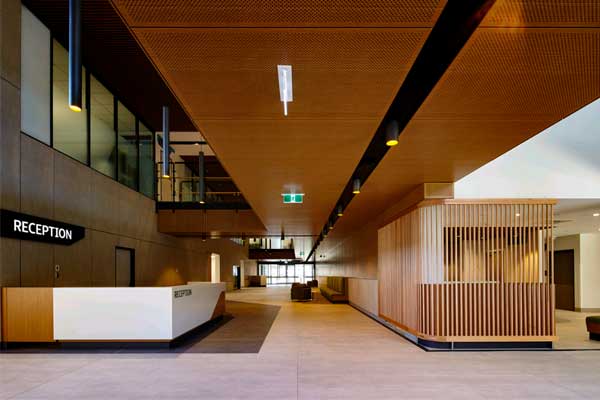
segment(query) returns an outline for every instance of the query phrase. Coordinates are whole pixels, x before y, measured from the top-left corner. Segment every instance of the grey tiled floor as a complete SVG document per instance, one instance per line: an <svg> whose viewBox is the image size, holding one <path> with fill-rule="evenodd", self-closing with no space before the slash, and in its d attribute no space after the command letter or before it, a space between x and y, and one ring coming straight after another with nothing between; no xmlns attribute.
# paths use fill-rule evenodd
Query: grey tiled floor
<svg viewBox="0 0 600 400"><path fill-rule="evenodd" d="M347 305L292 303L287 300L288 288L248 289L227 296L229 300L281 305L281 309L259 353L239 354L172 353L162 354L0 354L0 399L332 399L495 398L502 399L525 398L597 398L600 390L600 352L496 352L426 353Z"/></svg>

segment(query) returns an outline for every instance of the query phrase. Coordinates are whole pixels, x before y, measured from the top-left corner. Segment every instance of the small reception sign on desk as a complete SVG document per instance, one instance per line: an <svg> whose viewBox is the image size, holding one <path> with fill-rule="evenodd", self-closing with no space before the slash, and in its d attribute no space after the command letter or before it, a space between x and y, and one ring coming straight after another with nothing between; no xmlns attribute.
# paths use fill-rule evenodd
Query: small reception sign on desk
<svg viewBox="0 0 600 400"><path fill-rule="evenodd" d="M186 285L170 287L143 287L63 288L48 288L52 293L52 328L54 340L64 342L72 341L83 342L112 342L116 341L131 342L168 342L211 320L223 315L225 308L225 283L191 282ZM18 335L12 335L8 341L16 342L20 341ZM11 290L25 291L31 288L11 288ZM26 311L26 305L21 304L20 311ZM5 327L10 332L11 326Z"/></svg>

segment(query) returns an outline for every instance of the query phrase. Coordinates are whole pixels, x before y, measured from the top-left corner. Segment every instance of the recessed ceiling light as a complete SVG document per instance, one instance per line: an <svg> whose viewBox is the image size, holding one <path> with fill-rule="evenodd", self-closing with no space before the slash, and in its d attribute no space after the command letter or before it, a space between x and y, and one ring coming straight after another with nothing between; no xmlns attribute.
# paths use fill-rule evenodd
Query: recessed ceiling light
<svg viewBox="0 0 600 400"><path fill-rule="evenodd" d="M600 213L594 213L593 216L595 217L599 217L600 215Z"/></svg>
<svg viewBox="0 0 600 400"><path fill-rule="evenodd" d="M293 101L292 75L292 69L291 65L277 65L278 75L280 99L284 106L284 115L287 116L288 114L288 110L287 103Z"/></svg>
<svg viewBox="0 0 600 400"><path fill-rule="evenodd" d="M515 215L516 217L520 217L520 213L516 213Z"/></svg>

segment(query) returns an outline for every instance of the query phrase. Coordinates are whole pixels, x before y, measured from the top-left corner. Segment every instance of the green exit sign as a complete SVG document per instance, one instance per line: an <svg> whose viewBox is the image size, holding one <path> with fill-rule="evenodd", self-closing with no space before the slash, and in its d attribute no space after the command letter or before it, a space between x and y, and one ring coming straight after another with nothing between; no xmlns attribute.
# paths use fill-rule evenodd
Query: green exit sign
<svg viewBox="0 0 600 400"><path fill-rule="evenodd" d="M284 204L298 204L303 203L303 199L304 195L303 193L299 194L282 194Z"/></svg>

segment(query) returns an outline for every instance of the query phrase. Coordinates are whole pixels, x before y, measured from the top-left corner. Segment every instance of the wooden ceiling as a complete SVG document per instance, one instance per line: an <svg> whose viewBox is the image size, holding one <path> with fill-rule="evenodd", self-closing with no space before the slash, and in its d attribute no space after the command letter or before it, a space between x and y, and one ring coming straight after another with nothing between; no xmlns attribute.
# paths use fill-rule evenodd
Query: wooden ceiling
<svg viewBox="0 0 600 400"><path fill-rule="evenodd" d="M285 230L286 235L317 234L330 213L440 13L446 1L369 0L328 3L318 0L289 1L227 0L219 2L204 1L112 0L113 4L224 165L271 234ZM595 0L498 0L401 136L399 145L388 152L324 243L328 247L387 208L420 183L455 181L600 96L600 3ZM277 86L276 64L293 65L294 98L288 118L283 117ZM304 205L286 206L281 203L281 193L289 189L306 193Z"/></svg>
<svg viewBox="0 0 600 400"><path fill-rule="evenodd" d="M113 0L113 3L176 94L252 207L272 234L285 230L286 235L301 235L317 233L354 169L445 3L441 1L355 1L333 6L318 0L278 2L274 1L177 2ZM289 116L285 118L279 98L276 68L277 64L292 64L294 100L289 106ZM294 190L306 194L303 205L282 205L281 193Z"/></svg>
<svg viewBox="0 0 600 400"><path fill-rule="evenodd" d="M365 184L360 195L356 196L334 230L323 243L323 252L338 244L339 240L395 203L418 184L424 182L454 182L586 105L600 96L600 3L594 0L544 2L530 0L498 0L480 26L400 137L399 144L388 153Z"/></svg>

